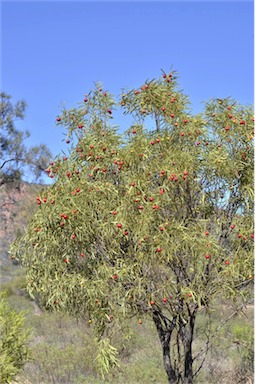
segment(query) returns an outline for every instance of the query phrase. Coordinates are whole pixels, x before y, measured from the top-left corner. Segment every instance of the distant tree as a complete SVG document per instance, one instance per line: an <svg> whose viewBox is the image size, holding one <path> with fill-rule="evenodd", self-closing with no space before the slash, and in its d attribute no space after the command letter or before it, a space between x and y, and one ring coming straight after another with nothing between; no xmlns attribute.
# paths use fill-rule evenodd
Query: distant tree
<svg viewBox="0 0 255 384"><path fill-rule="evenodd" d="M21 312L19 313L12 309L11 309L3 292L0 292L0 382L4 384L11 383L12 381L17 375L24 365L30 358L28 346L29 335L29 331L24 328L24 314Z"/></svg>
<svg viewBox="0 0 255 384"><path fill-rule="evenodd" d="M0 96L0 186L20 181L24 175L25 170L31 174L37 179L42 175L51 156L51 154L46 145L42 144L35 147L26 148L25 141L30 135L29 131L22 132L15 127L15 121L18 119L24 119L24 115L26 107L26 103L22 100L14 104L11 101L11 96L1 91Z"/></svg>
<svg viewBox="0 0 255 384"><path fill-rule="evenodd" d="M38 294L46 308L65 311L77 316L89 316L100 341L101 360L106 370L115 362L115 350L108 345L114 326L130 316L136 316L140 324L145 316L154 322L161 343L165 370L169 383L192 384L204 362L196 358L208 350L209 337L205 348L194 357L192 346L197 315L200 308L212 309L216 298L236 303L237 308L245 304L249 295L248 285L252 281L253 261L253 120L251 107L242 106L232 99L212 99L206 105L203 113L194 115L188 111L188 99L177 87L176 73L172 72L157 80L148 81L139 89L129 91L122 95L120 103L125 113L133 115L136 123L122 136L107 122L112 118L116 104L109 93L103 91L100 85L86 96L80 107L64 111L56 120L68 129L66 141L71 147L69 156L58 159L48 167L49 176L55 177L55 183L36 198L39 209L24 235L12 246L13 256L22 261L27 270L28 291L31 295ZM155 130L145 131L145 125L155 123Z"/></svg>

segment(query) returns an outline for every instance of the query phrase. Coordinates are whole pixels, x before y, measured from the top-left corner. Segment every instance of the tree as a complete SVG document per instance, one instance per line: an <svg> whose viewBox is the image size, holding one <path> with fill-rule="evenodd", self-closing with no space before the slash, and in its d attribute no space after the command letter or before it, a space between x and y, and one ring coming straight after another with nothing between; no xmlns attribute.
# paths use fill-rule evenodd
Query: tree
<svg viewBox="0 0 255 384"><path fill-rule="evenodd" d="M35 182L42 181L41 175L45 174L45 170L51 156L49 149L43 144L29 148L25 145L25 141L30 135L29 131L22 131L16 128L15 124L18 119L24 119L25 114L26 104L23 100L13 103L10 96L1 91L0 96L0 189L1 203L0 208L1 222L6 225L4 230L4 224L1 229L5 231L5 238L2 245L6 248L6 241L9 245L9 234L13 241L13 227L11 233L7 233L9 228L13 223L14 207L17 203L22 192L21 190L24 185L24 179L32 176Z"/></svg>
<svg viewBox="0 0 255 384"><path fill-rule="evenodd" d="M1 383L10 383L16 376L19 371L30 358L28 346L27 347L29 336L29 331L24 329L24 314L16 312L10 308L3 292L1 292L0 297L0 379Z"/></svg>
<svg viewBox="0 0 255 384"><path fill-rule="evenodd" d="M0 165L0 186L15 182L19 182L21 179L27 166L30 173L34 174L37 179L41 176L45 169L51 156L50 152L44 144L40 144L39 146L27 148L24 143L24 142L30 135L29 131L22 132L15 127L15 119L24 119L26 104L24 100L18 101L15 105L11 101L11 96L1 91L0 96L0 156L1 160Z"/></svg>
<svg viewBox="0 0 255 384"><path fill-rule="evenodd" d="M70 155L58 159L48 167L49 176L54 177L56 181L36 199L40 207L24 235L12 247L13 256L22 261L27 270L28 291L31 295L38 294L47 309L66 311L77 316L87 316L92 321L99 340L103 340L109 351L109 340L115 324L130 316L136 316L140 324L145 316L154 322L161 343L165 370L169 383L192 383L202 365L194 367L195 357L192 352L195 322L200 308L211 309L216 299L220 297L235 303L237 307L248 300L248 285L252 281L253 259L253 120L251 107L242 106L230 98L209 100L202 114L193 115L188 109L188 98L178 89L177 76L174 71L157 80L147 80L141 88L122 94L120 104L125 113L134 116L134 125L122 136L110 124L116 104L112 96L98 85L85 98L78 108L63 111L56 121L67 129L66 143L71 144ZM106 366L110 366L115 360L111 349ZM155 124L155 130L146 130L144 125Z"/></svg>

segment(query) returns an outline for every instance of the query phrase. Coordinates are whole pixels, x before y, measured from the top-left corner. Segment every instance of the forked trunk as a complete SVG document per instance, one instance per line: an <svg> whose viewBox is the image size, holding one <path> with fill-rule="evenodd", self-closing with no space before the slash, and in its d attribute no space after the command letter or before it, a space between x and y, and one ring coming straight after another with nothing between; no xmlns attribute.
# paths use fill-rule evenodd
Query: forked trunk
<svg viewBox="0 0 255 384"><path fill-rule="evenodd" d="M170 343L173 330L175 326L175 319L171 322L168 325L162 314L158 312L154 312L156 313L153 313L153 319L157 329L162 348L163 355L163 359L166 375L167 373L168 380L168 384L177 384L177 377L171 361L170 350Z"/></svg>
<svg viewBox="0 0 255 384"><path fill-rule="evenodd" d="M190 316L189 323L185 324L180 324L179 332L182 339L183 346L184 350L184 379L183 383L186 384L193 384L193 364L192 349L192 345L194 330L195 317L195 313L194 313Z"/></svg>

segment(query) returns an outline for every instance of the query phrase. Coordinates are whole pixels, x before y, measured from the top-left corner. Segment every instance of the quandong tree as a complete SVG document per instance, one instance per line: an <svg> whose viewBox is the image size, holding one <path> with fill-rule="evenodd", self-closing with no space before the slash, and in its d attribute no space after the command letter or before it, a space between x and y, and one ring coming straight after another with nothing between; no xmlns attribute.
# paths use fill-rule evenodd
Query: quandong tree
<svg viewBox="0 0 255 384"><path fill-rule="evenodd" d="M147 80L141 88L124 93L118 102L98 84L84 99L78 107L70 110L63 109L56 122L67 129L66 143L70 145L69 155L54 159L46 171L54 181L37 200L39 207L25 234L12 245L13 256L21 261L27 270L27 290L32 295L39 295L42 304L48 309L66 311L78 317L88 317L94 326L101 348L105 348L104 358L109 366L115 362L114 348L110 346L110 336L115 324L135 315L140 323L143 317L149 317L154 323L159 336L168 383L191 383L199 370L199 365L194 369L195 358L192 352L195 322L200 308L210 308L219 296L237 303L245 303L248 296L248 284L252 281L253 261L253 123L252 107L240 105L232 99L213 99L206 103L203 113L195 115L190 112L188 98L178 89L177 74L173 71L156 80ZM134 124L124 134L120 134L110 123L118 106L134 117ZM155 126L147 131L146 124Z"/></svg>

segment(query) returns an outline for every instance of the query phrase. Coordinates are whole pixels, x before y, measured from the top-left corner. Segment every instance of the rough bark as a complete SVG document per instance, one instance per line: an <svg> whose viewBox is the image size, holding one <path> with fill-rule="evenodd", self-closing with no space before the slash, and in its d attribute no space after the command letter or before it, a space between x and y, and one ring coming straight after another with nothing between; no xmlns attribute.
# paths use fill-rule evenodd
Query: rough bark
<svg viewBox="0 0 255 384"><path fill-rule="evenodd" d="M182 340L184 351L184 379L183 383L186 384L193 384L193 366L192 345L194 332L194 328L196 315L196 311L197 309L196 308L193 312L189 311L189 319L187 323L182 322L181 320L180 323L179 332Z"/></svg>
<svg viewBox="0 0 255 384"><path fill-rule="evenodd" d="M159 337L161 343L163 355L163 359L166 375L167 373L168 380L168 384L177 384L177 376L172 364L170 353L170 344L172 333L176 323L176 318L171 321L164 318L163 314L159 312L155 311L153 314L153 319L156 326Z"/></svg>

